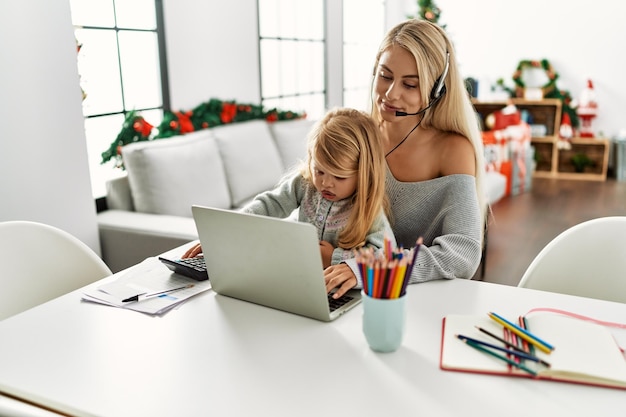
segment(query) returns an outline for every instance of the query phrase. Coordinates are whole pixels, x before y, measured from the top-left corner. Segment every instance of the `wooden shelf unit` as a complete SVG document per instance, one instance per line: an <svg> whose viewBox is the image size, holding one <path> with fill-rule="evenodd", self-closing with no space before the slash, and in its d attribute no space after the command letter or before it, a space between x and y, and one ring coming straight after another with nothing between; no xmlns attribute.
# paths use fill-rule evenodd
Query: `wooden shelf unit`
<svg viewBox="0 0 626 417"><path fill-rule="evenodd" d="M585 180L606 181L610 141L606 139L588 138L572 138L572 150L559 149L558 144L559 139L558 135L562 111L562 102L558 99L547 99L534 101L514 98L507 101L484 102L473 100L473 106L483 121L490 114L503 108L510 103L514 104L518 109L528 111L535 124L545 125L546 129L546 136L532 137L531 143L535 150L536 167L533 176L544 178L551 178ZM570 157L580 152L591 159L593 165L585 168L585 172L576 172Z"/></svg>

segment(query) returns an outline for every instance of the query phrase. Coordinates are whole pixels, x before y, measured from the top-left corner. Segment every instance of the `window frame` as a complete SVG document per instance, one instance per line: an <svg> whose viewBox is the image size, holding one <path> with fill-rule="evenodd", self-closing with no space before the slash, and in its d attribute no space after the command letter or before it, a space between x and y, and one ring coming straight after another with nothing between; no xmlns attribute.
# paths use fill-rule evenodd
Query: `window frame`
<svg viewBox="0 0 626 417"><path fill-rule="evenodd" d="M119 26L115 14L115 2L121 0L112 0L114 16L114 26L82 25L76 26L76 29L85 30L99 30L115 32L117 60L117 69L120 75L120 88L122 104L122 109L118 111L98 113L86 115L83 112L83 117L85 122L91 119L96 119L102 117L120 115L125 119L127 114L133 110L138 112L155 111L159 111L163 113L171 111L169 81L165 33L164 13L163 0L154 0L155 22L155 28L151 29ZM127 107L123 81L123 64L119 44L119 38L120 32L139 32L154 33L156 37L158 60L159 64L158 73L160 80L160 97L161 105L157 106L138 107L130 109ZM97 212L106 210L106 194L100 195L92 186ZM104 182L121 174L116 168L111 167L112 171L110 177L103 177ZM90 160L90 181L94 184L93 162ZM84 138L89 141L88 137Z"/></svg>

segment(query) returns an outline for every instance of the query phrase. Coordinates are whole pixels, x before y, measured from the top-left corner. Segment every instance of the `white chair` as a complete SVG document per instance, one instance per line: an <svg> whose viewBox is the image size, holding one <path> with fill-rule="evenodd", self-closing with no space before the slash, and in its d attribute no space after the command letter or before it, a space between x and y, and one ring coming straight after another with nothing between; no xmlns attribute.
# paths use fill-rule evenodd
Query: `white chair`
<svg viewBox="0 0 626 417"><path fill-rule="evenodd" d="M566 230L552 240L536 257L525 272L518 286L523 287L626 303L626 216L614 216L594 219L576 225Z"/></svg>
<svg viewBox="0 0 626 417"><path fill-rule="evenodd" d="M110 270L94 251L74 236L60 229L40 223L25 221L9 221L0 223L0 320L72 291L111 274Z"/></svg>

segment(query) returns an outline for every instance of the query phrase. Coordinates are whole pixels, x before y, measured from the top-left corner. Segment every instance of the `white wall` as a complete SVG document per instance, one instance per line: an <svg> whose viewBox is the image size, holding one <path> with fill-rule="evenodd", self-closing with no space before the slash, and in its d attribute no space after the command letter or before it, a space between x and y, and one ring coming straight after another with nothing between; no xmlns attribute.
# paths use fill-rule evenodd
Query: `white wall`
<svg viewBox="0 0 626 417"><path fill-rule="evenodd" d="M623 46L626 39L626 26L623 19L626 14L626 3L612 0L546 0L511 1L507 0L436 0L442 12L440 22L447 25L446 29L453 40L464 76L472 76L482 81L480 87L481 93L499 78L503 78L509 86L513 86L512 75L521 59L547 59L559 75L557 86L570 92L574 98L579 97L588 77L593 80L600 113L593 123L596 134L603 132L606 137L613 137L621 129L626 127L624 112L626 105L626 85L623 81L626 62Z"/></svg>
<svg viewBox="0 0 626 417"><path fill-rule="evenodd" d="M257 0L206 1L190 0L163 0L172 110L188 110L212 98L253 103L260 103L260 87L259 74Z"/></svg>
<svg viewBox="0 0 626 417"><path fill-rule="evenodd" d="M41 221L65 229L99 252L94 204L90 188L76 63L74 38L68 1L30 0L4 1L0 2L0 164L0 221L19 219ZM442 20L455 43L464 75L492 81L498 78L509 79L519 60L547 58L561 75L558 87L569 90L576 98L589 76L594 80L601 113L593 125L610 137L626 125L622 113L626 97L626 84L621 81L626 59L620 48L626 37L626 26L621 22L626 6L614 0L596 0L590 9L588 1L578 0L527 1L487 0L460 1L438 0L437 4L442 10ZM173 109L189 109L212 97L253 102L260 101L258 69L256 0L235 0L227 2L187 0L164 0L167 45L172 105ZM388 0L386 19L388 28L404 19L407 13L416 13L416 1Z"/></svg>
<svg viewBox="0 0 626 417"><path fill-rule="evenodd" d="M4 1L0 2L0 161L0 221L15 220L27 220L43 222L63 229L77 237L99 253L100 248L97 234L95 205L91 191L76 58L76 47L68 1L30 0Z"/></svg>

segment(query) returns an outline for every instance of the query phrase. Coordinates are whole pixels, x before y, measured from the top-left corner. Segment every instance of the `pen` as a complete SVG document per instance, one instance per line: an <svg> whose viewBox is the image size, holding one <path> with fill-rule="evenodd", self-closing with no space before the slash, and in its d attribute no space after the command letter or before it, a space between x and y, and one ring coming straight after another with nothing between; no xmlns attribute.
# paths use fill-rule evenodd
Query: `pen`
<svg viewBox="0 0 626 417"><path fill-rule="evenodd" d="M183 286L158 292L147 294L140 294L123 299L122 302L136 302L162 295L177 291L184 289L193 287L195 284L189 284L184 286Z"/></svg>
<svg viewBox="0 0 626 417"><path fill-rule="evenodd" d="M483 352L508 363L513 366L514 366L531 374L537 376L536 372L528 368L523 365L512 360L504 356L498 354L481 346L481 345L475 343L468 340L462 340L463 342L477 350Z"/></svg>
<svg viewBox="0 0 626 417"><path fill-rule="evenodd" d="M547 367L551 367L549 363L535 356L528 353L517 350L512 350L476 339L467 336L461 335L456 335L458 339L469 341L473 343L498 350L508 354L516 356L520 358L530 360L535 362L540 363Z"/></svg>
<svg viewBox="0 0 626 417"><path fill-rule="evenodd" d="M541 350L549 354L554 348L553 346L542 340L536 336L516 325L508 321L495 313L491 312L488 313L489 317L503 326L507 328L514 333L523 339L533 344Z"/></svg>

